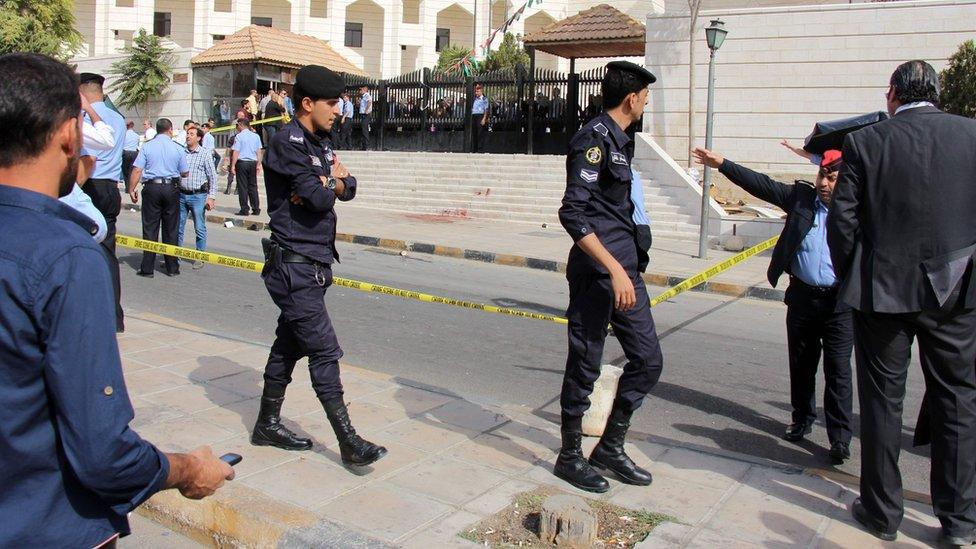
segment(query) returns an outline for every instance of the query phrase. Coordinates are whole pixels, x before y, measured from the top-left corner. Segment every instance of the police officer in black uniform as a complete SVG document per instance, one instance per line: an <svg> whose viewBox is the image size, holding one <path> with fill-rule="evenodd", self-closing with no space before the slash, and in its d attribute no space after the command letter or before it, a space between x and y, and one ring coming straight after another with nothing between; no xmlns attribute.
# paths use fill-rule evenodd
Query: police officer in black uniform
<svg viewBox="0 0 976 549"><path fill-rule="evenodd" d="M653 481L649 472L637 467L624 451L624 442L631 416L660 377L663 360L646 290L640 273L648 264L634 223L631 196L631 164L633 152L626 129L641 119L648 94L648 85L656 80L649 71L631 62L609 62L602 86L604 111L584 125L571 141L567 158L567 186L559 213L561 223L574 241L566 267L571 299L567 310L569 351L561 395L562 447L554 467L554 474L580 489L605 493L610 485L595 467L613 472L622 482L647 486ZM582 418L589 405L589 396L598 377L608 325L612 326L628 360L622 374L606 430L587 461L581 450Z"/></svg>
<svg viewBox="0 0 976 549"><path fill-rule="evenodd" d="M312 446L311 440L299 437L280 423L280 409L296 363L301 357L308 357L312 385L338 438L342 462L348 466L366 466L383 457L388 450L358 437L350 421L344 401L338 361L343 355L324 302L326 290L333 280L331 265L340 259L335 249L336 217L334 208L336 200L349 201L356 195L356 180L337 159L332 148L331 131L338 114L339 97L344 84L339 75L325 67L310 65L298 71L294 88L295 118L270 140L264 162L271 238L264 241L266 262L262 276L273 300L280 309L275 341L271 348L264 376L265 381L259 414L251 439L252 444L278 447L288 450L309 450Z"/></svg>

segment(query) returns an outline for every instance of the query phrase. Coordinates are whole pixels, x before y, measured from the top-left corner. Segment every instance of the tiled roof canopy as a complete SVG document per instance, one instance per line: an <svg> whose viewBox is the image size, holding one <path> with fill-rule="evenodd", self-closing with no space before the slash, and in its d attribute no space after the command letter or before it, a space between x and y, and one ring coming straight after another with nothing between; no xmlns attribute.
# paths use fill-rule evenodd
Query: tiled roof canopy
<svg viewBox="0 0 976 549"><path fill-rule="evenodd" d="M566 58L576 58L642 56L645 52L645 26L640 22L607 4L601 4L563 20L554 23L524 38L525 47L533 47L537 50Z"/></svg>
<svg viewBox="0 0 976 549"><path fill-rule="evenodd" d="M310 36L297 34L270 27L250 25L229 36L205 51L190 59L193 66L227 65L245 63L263 63L290 68L298 68L311 64L321 65L335 71L363 75L364 71L332 49L327 42Z"/></svg>

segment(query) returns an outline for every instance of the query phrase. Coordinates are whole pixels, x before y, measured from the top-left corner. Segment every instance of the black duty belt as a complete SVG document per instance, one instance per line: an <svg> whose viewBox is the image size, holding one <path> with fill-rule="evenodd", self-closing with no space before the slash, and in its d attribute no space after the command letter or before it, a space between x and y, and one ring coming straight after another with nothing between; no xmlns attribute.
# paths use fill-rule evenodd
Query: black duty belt
<svg viewBox="0 0 976 549"><path fill-rule="evenodd" d="M791 276L791 284L796 284L806 292L813 295L824 297L832 296L836 294L838 290L838 286L836 285L828 287L822 286L814 286L804 282L796 276Z"/></svg>
<svg viewBox="0 0 976 549"><path fill-rule="evenodd" d="M178 185L182 178L176 177L171 178L157 178L147 179L142 181L143 184L174 184Z"/></svg>
<svg viewBox="0 0 976 549"><path fill-rule="evenodd" d="M284 248L279 248L282 262L287 263L316 264L320 263L303 255Z"/></svg>

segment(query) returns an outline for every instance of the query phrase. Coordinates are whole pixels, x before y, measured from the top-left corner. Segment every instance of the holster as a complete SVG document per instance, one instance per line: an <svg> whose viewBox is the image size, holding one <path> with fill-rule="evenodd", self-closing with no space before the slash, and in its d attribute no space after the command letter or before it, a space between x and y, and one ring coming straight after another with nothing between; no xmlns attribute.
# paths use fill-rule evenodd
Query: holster
<svg viewBox="0 0 976 549"><path fill-rule="evenodd" d="M262 238L261 243L265 261L261 276L264 277L270 268L274 266L280 259L280 246L275 242L269 238Z"/></svg>

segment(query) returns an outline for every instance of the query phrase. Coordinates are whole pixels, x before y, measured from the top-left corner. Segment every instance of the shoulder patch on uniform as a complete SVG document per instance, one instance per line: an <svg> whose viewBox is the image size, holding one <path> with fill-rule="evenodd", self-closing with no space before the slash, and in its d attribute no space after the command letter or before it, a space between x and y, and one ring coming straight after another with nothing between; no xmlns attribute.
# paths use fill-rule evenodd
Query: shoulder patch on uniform
<svg viewBox="0 0 976 549"><path fill-rule="evenodd" d="M300 135L296 135L292 134L293 135L289 135L289 141L291 142L300 143L304 143L304 137Z"/></svg>
<svg viewBox="0 0 976 549"><path fill-rule="evenodd" d="M309 155L309 157L313 166L318 167L322 167L322 163L319 157L315 155Z"/></svg>
<svg viewBox="0 0 976 549"><path fill-rule="evenodd" d="M328 148L325 149L325 154L326 160L327 162L332 163L334 159L334 154L332 150Z"/></svg>
<svg viewBox="0 0 976 549"><path fill-rule="evenodd" d="M626 157L623 153L615 152L611 152L611 162L615 164L622 165L628 165Z"/></svg>
<svg viewBox="0 0 976 549"><path fill-rule="evenodd" d="M609 129L602 123L598 123L592 128L598 133L599 133L605 137L609 135Z"/></svg>
<svg viewBox="0 0 976 549"><path fill-rule="evenodd" d="M585 158L588 163L593 165L597 165L601 162L602 158L602 152L599 146L595 146L588 149L585 153Z"/></svg>
<svg viewBox="0 0 976 549"><path fill-rule="evenodd" d="M599 173L595 171L584 169L580 170L580 177L585 181L591 183L596 183L599 177Z"/></svg>

